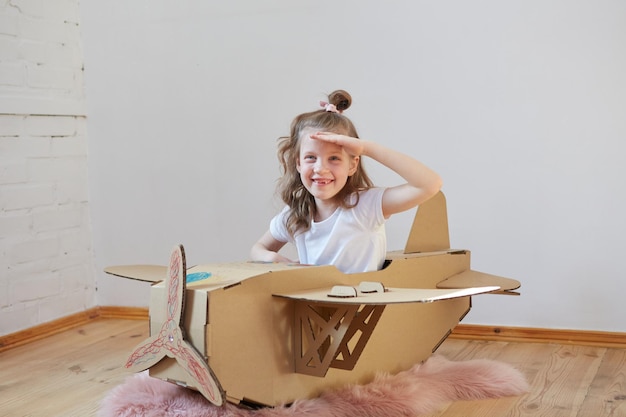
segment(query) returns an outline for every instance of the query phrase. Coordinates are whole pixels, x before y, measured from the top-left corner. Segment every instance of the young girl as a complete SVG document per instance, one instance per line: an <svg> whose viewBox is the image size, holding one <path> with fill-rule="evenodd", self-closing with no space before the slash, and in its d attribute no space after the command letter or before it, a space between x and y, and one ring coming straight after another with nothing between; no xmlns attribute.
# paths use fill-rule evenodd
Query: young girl
<svg viewBox="0 0 626 417"><path fill-rule="evenodd" d="M290 136L280 138L278 153L283 175L277 189L287 206L271 220L269 230L252 246L251 257L253 261L280 262L294 262L277 253L288 242L294 243L297 249L300 264L333 265L345 273L373 271L382 268L386 253L385 221L392 215L412 208L426 201L438 192L442 184L439 175L415 159L373 142L359 139L354 124L342 113L351 106L351 96L342 89L329 94L329 103L321 102L322 109L297 116L292 123ZM360 163L365 155L398 173L407 183L388 188L375 188Z"/></svg>

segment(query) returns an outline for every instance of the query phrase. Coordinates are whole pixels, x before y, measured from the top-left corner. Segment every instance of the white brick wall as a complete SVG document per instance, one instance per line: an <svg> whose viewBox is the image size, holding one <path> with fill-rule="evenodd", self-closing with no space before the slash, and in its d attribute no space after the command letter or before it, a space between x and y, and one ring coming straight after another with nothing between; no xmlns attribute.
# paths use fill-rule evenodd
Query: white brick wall
<svg viewBox="0 0 626 417"><path fill-rule="evenodd" d="M79 0L9 0L0 3L0 114L84 115L83 64L79 20Z"/></svg>
<svg viewBox="0 0 626 417"><path fill-rule="evenodd" d="M95 304L95 279L87 184L86 118L84 113L83 64L78 13L78 0L13 0L0 3L0 335L11 333L90 308Z"/></svg>

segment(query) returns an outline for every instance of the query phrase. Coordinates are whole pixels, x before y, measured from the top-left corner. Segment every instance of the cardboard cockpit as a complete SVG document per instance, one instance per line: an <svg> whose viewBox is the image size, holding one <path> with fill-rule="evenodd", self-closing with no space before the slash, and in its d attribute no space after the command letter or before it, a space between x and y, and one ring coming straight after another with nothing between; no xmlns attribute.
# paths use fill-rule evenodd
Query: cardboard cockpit
<svg viewBox="0 0 626 417"><path fill-rule="evenodd" d="M440 193L418 208L405 250L388 253L386 266L379 271L346 275L332 266L311 266L249 262L205 264L186 269L182 247L175 247L169 267L142 265L108 267L105 272L123 277L155 282L151 288L150 317L151 338L141 343L132 354L127 365L137 370L149 368L150 375L198 390L214 404L221 405L224 401L276 405L319 395L322 391L356 383L367 383L379 372L397 373L427 359L446 338L471 308L471 296L483 293L511 293L521 285L518 281L470 270L470 251L450 249L445 197ZM346 298L352 287L357 296Z"/></svg>

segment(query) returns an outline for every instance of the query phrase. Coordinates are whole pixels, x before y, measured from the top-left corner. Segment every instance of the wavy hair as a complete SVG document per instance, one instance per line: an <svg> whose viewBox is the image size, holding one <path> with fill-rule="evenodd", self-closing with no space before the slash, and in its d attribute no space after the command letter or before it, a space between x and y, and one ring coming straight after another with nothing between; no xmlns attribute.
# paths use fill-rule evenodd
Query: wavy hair
<svg viewBox="0 0 626 417"><path fill-rule="evenodd" d="M320 131L332 132L358 138L356 129L352 122L345 116L340 113L350 107L352 100L350 95L345 90L336 90L328 96L328 102L336 107L338 112L327 111L323 109L301 114L295 117L291 125L290 136L280 137L278 141L278 157L281 167L281 176L278 181L277 192L290 209L287 218L286 226L290 234L294 236L309 229L312 220L317 212L314 198L303 185L297 167L297 162L299 158L301 133L305 129L310 128ZM346 208L355 207L359 200L359 192L374 187L359 158L357 169L337 196L340 206ZM350 198L353 194L356 197L352 203Z"/></svg>

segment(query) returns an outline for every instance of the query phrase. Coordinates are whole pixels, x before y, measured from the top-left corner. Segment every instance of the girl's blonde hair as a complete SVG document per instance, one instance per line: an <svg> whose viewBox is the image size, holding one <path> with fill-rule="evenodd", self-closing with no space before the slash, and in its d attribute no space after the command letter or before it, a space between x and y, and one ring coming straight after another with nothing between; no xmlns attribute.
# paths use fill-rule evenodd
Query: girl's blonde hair
<svg viewBox="0 0 626 417"><path fill-rule="evenodd" d="M291 235L308 230L315 213L316 207L314 198L304 186L296 167L300 151L300 139L302 131L307 128L316 130L336 133L358 138L356 129L351 121L340 113L350 107L352 100L351 96L344 90L336 90L328 96L328 102L336 107L338 112L328 111L323 109L301 114L294 119L291 125L290 136L279 137L278 154L282 175L278 182L277 192L285 203L290 207L286 225ZM359 191L373 187L373 183L368 176L359 159L355 173L349 177L347 183L337 196L340 206L346 208L354 207L359 202ZM351 204L349 197L354 194L356 198Z"/></svg>

